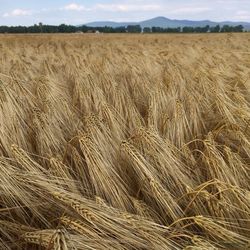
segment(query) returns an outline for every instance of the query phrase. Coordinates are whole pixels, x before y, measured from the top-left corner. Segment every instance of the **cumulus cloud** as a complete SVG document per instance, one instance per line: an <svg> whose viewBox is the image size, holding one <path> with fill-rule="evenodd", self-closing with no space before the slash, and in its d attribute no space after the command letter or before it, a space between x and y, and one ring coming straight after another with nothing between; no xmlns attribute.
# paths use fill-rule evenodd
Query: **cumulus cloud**
<svg viewBox="0 0 250 250"><path fill-rule="evenodd" d="M14 9L13 11L4 13L3 16L4 17L11 17L26 16L31 15L31 11L30 10L18 9Z"/></svg>
<svg viewBox="0 0 250 250"><path fill-rule="evenodd" d="M233 4L238 4L236 5L243 4L249 4L249 0L217 0L217 3L222 4L228 5Z"/></svg>
<svg viewBox="0 0 250 250"><path fill-rule="evenodd" d="M85 7L85 6L74 3L70 3L72 4L69 4L65 6L62 8L61 8L62 10L75 11L82 11L91 10Z"/></svg>
<svg viewBox="0 0 250 250"><path fill-rule="evenodd" d="M161 6L156 4L119 4L97 4L96 6L95 4L95 9L107 11L117 11L122 12L139 11L147 11L160 10L161 8Z"/></svg>
<svg viewBox="0 0 250 250"><path fill-rule="evenodd" d="M205 12L211 10L211 8L205 7L185 7L181 8L178 8L171 11L171 13L176 14L193 14Z"/></svg>
<svg viewBox="0 0 250 250"><path fill-rule="evenodd" d="M250 11L240 10L236 12L236 14L233 19L236 20L242 21L246 21L250 20Z"/></svg>

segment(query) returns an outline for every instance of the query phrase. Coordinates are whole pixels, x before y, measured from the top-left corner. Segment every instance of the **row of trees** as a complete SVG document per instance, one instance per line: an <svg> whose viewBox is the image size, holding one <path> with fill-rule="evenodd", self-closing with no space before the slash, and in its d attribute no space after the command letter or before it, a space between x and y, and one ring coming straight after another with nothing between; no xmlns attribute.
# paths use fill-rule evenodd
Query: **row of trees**
<svg viewBox="0 0 250 250"><path fill-rule="evenodd" d="M207 26L201 27L186 27L180 28L182 27L174 28L168 28L154 27L150 28L146 27L143 29L143 32L148 33L152 32L153 33L181 33L179 32L188 33L205 33L209 32L213 33L226 32L242 32L244 31L244 27L242 25L234 26L225 25L221 27L219 25L212 27L211 28L208 24Z"/></svg>
<svg viewBox="0 0 250 250"><path fill-rule="evenodd" d="M67 33L84 32L84 33L97 31L105 33L123 33L127 32L127 28L125 27L119 27L115 28L109 27L95 27L79 26L68 25L62 24L58 26L52 25L44 25L40 23L39 25L36 24L32 26L0 26L0 33Z"/></svg>
<svg viewBox="0 0 250 250"><path fill-rule="evenodd" d="M214 33L225 32L243 32L244 28L242 25L234 26L225 25L221 27L219 25L212 27L208 26L202 27L185 27L181 28L181 27L176 28L146 27L143 28L139 25L131 25L120 27L112 28L114 27L98 27L78 26L68 25L62 24L58 26L50 25L44 25L41 23L29 27L23 26L0 26L0 33L68 33L83 32L85 33L98 31L104 33L142 33L140 32L149 33L181 33L179 32L188 33L205 33L210 32Z"/></svg>

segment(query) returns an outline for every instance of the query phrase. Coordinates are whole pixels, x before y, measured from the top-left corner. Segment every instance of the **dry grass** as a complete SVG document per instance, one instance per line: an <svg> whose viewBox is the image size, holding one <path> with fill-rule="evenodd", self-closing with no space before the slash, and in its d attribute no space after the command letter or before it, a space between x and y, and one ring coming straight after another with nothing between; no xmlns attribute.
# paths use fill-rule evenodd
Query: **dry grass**
<svg viewBox="0 0 250 250"><path fill-rule="evenodd" d="M168 249L250 249L250 46L250 34L186 35L72 35L30 35L24 36L0 35L0 249L42 249L46 250L93 249L103 250Z"/></svg>

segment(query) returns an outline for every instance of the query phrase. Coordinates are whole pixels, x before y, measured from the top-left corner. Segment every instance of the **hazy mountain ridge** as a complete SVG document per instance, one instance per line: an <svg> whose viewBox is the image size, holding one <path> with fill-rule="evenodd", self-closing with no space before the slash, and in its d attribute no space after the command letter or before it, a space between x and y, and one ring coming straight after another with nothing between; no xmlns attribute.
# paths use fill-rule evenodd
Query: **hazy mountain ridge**
<svg viewBox="0 0 250 250"><path fill-rule="evenodd" d="M157 27L168 28L166 27L173 28L188 26L195 27L200 27L208 25L211 26L222 25L220 26L227 25L235 26L238 25L243 25L245 29L250 30L250 23L248 22L236 22L228 21L220 22L216 22L208 20L195 21L189 20L185 20L169 19L165 17L158 17L147 20L146 20L139 22L120 22L104 21L100 21L84 24L91 27L103 27L107 26L115 28L118 27L122 26L135 25L140 25L142 28L147 27L153 27L153 26Z"/></svg>

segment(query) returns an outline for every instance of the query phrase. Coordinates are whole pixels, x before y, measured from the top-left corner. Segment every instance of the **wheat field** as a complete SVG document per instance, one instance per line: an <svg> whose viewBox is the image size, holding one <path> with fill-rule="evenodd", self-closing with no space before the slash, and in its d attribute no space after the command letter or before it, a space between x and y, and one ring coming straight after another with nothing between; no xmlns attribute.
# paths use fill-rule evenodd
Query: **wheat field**
<svg viewBox="0 0 250 250"><path fill-rule="evenodd" d="M182 249L191 250L224 249L250 249L250 34L135 35L72 34L68 35L0 35L0 249L55 250L83 249L90 250L145 250Z"/></svg>

